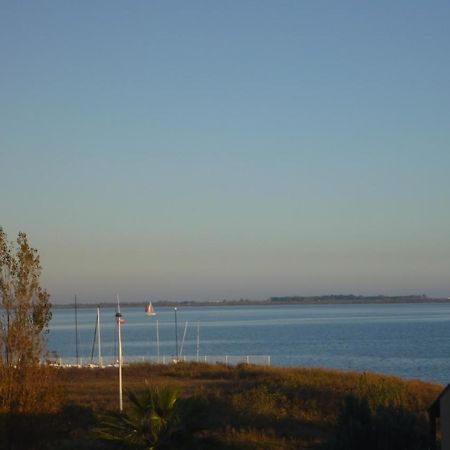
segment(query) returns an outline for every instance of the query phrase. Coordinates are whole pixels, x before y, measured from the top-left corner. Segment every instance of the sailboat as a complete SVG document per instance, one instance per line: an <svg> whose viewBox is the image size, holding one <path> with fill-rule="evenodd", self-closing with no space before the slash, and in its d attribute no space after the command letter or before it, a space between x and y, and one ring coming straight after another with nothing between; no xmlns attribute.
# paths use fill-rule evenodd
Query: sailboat
<svg viewBox="0 0 450 450"><path fill-rule="evenodd" d="M156 314L156 313L151 302L151 300L145 307L145 311L146 315L151 316L157 315Z"/></svg>

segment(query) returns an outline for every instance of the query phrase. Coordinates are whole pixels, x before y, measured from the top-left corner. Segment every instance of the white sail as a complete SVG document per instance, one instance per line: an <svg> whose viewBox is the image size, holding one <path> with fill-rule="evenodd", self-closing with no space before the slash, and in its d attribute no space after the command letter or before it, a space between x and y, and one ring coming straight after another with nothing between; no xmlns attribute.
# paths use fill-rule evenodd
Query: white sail
<svg viewBox="0 0 450 450"><path fill-rule="evenodd" d="M157 315L156 314L156 313L151 302L149 302L148 305L145 306L145 311L146 315L151 316Z"/></svg>

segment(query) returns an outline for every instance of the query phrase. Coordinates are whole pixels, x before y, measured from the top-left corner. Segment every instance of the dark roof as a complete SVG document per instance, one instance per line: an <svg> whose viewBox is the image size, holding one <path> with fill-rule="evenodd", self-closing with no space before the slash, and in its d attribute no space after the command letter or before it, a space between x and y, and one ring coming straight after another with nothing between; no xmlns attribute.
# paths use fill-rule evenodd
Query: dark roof
<svg viewBox="0 0 450 450"><path fill-rule="evenodd" d="M450 390L450 384L448 384L439 395L429 407L428 412L435 417L440 417L440 401L443 396Z"/></svg>

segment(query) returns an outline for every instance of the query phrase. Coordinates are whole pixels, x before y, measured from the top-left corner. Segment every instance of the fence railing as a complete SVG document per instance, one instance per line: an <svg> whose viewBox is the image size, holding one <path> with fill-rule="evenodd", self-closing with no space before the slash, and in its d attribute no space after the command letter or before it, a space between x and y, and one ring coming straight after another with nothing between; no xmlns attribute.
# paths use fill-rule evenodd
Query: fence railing
<svg viewBox="0 0 450 450"><path fill-rule="evenodd" d="M181 356L177 358L174 356L162 355L158 357L145 355L141 356L137 355L123 357L123 364L147 363L154 364L172 364L180 362L194 362L214 364L223 364L232 366L240 364L271 365L271 355L203 355ZM98 358L91 359L87 358L79 358L78 365L75 357L67 358L53 358L50 363L55 366L68 367L105 367L117 365L117 359L112 356L104 356L99 362Z"/></svg>

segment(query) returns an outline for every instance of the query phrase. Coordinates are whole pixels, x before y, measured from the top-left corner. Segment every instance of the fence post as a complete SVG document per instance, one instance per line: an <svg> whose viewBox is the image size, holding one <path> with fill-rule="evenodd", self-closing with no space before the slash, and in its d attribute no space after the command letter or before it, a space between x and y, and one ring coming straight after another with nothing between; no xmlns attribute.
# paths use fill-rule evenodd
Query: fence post
<svg viewBox="0 0 450 450"><path fill-rule="evenodd" d="M246 358L246 363L249 364L249 355L247 355Z"/></svg>
<svg viewBox="0 0 450 450"><path fill-rule="evenodd" d="M225 363L227 367L228 365L228 355L225 355Z"/></svg>
<svg viewBox="0 0 450 450"><path fill-rule="evenodd" d="M267 355L267 362L268 364L266 365L270 366L271 364L271 356L269 355Z"/></svg>

